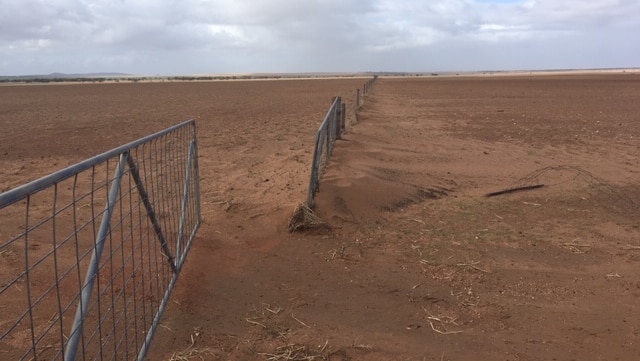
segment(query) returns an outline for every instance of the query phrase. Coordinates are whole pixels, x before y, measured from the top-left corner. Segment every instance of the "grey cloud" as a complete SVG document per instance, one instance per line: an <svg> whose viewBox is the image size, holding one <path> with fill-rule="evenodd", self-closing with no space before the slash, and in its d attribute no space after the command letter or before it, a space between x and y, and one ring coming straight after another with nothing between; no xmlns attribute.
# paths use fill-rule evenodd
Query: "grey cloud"
<svg viewBox="0 0 640 361"><path fill-rule="evenodd" d="M56 40L62 40L72 37L76 33L78 27L83 27L91 22L91 15L86 6L81 1L68 1L53 3L47 1L25 0L5 0L0 3L0 40L6 42L17 42L41 39Z"/></svg>
<svg viewBox="0 0 640 361"><path fill-rule="evenodd" d="M117 71L143 73L167 73L265 71L429 70L435 68L464 69L573 67L629 64L640 59L640 48L634 34L640 33L640 2L632 0L579 0L569 1L543 0L502 1L482 0L352 0L113 0L0 0L0 74L66 71Z"/></svg>

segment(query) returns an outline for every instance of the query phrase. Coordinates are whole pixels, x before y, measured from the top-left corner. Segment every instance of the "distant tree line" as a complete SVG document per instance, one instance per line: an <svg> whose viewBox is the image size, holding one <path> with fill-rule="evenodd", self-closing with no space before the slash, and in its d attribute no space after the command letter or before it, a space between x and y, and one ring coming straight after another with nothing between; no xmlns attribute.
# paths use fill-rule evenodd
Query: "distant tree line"
<svg viewBox="0 0 640 361"><path fill-rule="evenodd" d="M14 77L9 78L0 78L0 83L49 83L72 82L78 82L89 83L104 82L111 79L105 78L32 78Z"/></svg>

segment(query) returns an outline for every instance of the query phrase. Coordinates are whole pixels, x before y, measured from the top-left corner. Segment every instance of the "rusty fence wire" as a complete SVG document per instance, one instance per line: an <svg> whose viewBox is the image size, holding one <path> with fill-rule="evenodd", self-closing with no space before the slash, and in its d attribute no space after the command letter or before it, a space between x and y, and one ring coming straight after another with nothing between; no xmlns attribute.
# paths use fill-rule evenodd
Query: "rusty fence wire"
<svg viewBox="0 0 640 361"><path fill-rule="evenodd" d="M4 193L0 194L0 360L143 360L200 224L200 196L195 122L190 120L130 143Z"/></svg>

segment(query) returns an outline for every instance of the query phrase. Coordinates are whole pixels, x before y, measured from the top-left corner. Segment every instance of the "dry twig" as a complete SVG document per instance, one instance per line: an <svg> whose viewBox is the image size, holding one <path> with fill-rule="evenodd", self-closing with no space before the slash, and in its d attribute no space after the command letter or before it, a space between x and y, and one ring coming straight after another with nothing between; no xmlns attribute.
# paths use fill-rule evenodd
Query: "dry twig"
<svg viewBox="0 0 640 361"><path fill-rule="evenodd" d="M200 332L199 329L196 328L190 336L191 345L184 350L179 352L174 353L168 361L188 361L198 356L202 360L204 360L204 355L213 355L212 351L208 348L204 348L200 349L194 347L195 343L194 335L198 336Z"/></svg>
<svg viewBox="0 0 640 361"><path fill-rule="evenodd" d="M362 344L355 344L351 347L358 349L366 351L373 351L373 347L372 345Z"/></svg>
<svg viewBox="0 0 640 361"><path fill-rule="evenodd" d="M263 307L265 310L275 315L276 315L282 312L283 310L284 309L280 307L276 307L273 309L270 308L271 306L267 304L264 304Z"/></svg>
<svg viewBox="0 0 640 361"><path fill-rule="evenodd" d="M567 248L575 253L581 254L586 252L586 249L582 249L585 248L589 248L592 246L589 244L579 243L575 243L577 239L571 242L561 243L561 246L563 246Z"/></svg>
<svg viewBox="0 0 640 361"><path fill-rule="evenodd" d="M517 187L489 193L484 196L489 197L491 197L504 194L523 191L536 189L539 188L544 187L544 184L536 184L538 185L533 185Z"/></svg>
<svg viewBox="0 0 640 361"><path fill-rule="evenodd" d="M429 313L424 307L422 307L424 311L428 314L427 319L433 331L445 335L462 333L464 332L460 330L456 331L451 331L447 330L446 325L451 325L460 326L456 322L456 318L449 316L434 316ZM436 328L433 322L438 322L440 326L439 328Z"/></svg>
<svg viewBox="0 0 640 361"><path fill-rule="evenodd" d="M267 327L263 324L259 322L255 321L251 320L253 319L246 318L245 320L249 323L256 325L258 325L266 329Z"/></svg>
<svg viewBox="0 0 640 361"><path fill-rule="evenodd" d="M310 354L306 346L302 345L294 344L290 344L276 348L276 353L260 353L258 355L267 356L267 360L272 361L312 361L318 359L326 359L323 355L324 349L328 343L328 340L319 354Z"/></svg>
<svg viewBox="0 0 640 361"><path fill-rule="evenodd" d="M308 328L312 328L309 326L305 323L299 319L295 317L293 313L291 315L292 318L302 325Z"/></svg>
<svg viewBox="0 0 640 361"><path fill-rule="evenodd" d="M640 246L628 245L623 247L620 247L624 250L640 250Z"/></svg>
<svg viewBox="0 0 640 361"><path fill-rule="evenodd" d="M459 263L454 265L456 266L463 267L467 267L481 272L484 273L491 273L488 271L483 269L475 266L481 262L476 261L472 261L468 263Z"/></svg>

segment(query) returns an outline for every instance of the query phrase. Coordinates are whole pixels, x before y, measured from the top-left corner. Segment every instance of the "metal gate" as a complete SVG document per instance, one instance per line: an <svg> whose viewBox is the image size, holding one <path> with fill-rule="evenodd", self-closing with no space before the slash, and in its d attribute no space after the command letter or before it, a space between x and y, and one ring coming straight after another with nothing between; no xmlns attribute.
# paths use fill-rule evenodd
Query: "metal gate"
<svg viewBox="0 0 640 361"><path fill-rule="evenodd" d="M99 155L4 193L0 194L0 360L143 360L200 224L200 195L195 121L190 120Z"/></svg>

